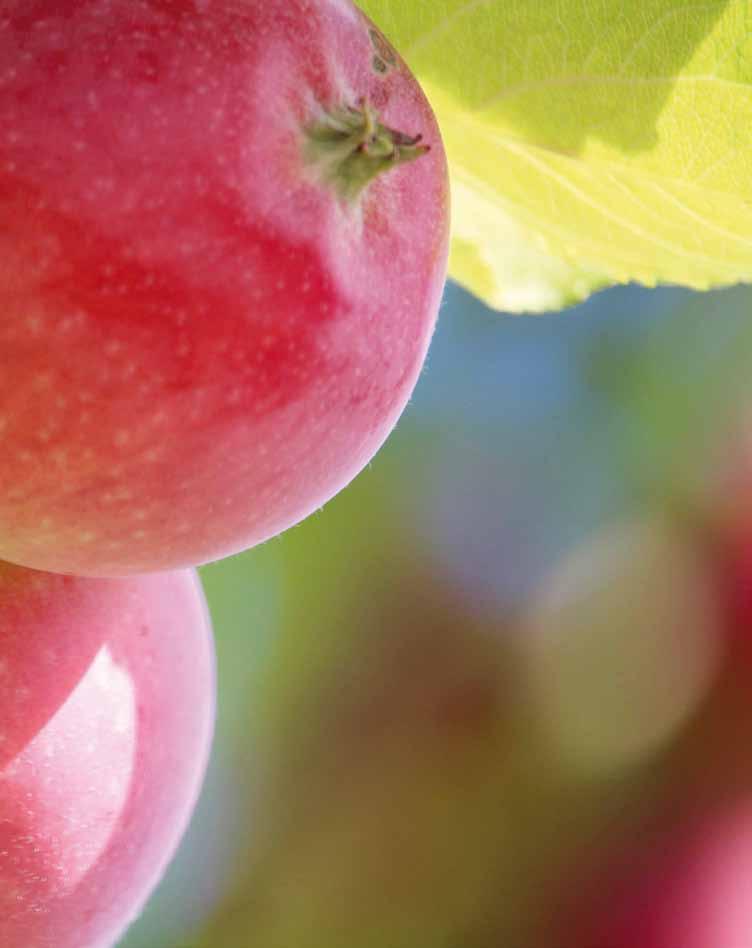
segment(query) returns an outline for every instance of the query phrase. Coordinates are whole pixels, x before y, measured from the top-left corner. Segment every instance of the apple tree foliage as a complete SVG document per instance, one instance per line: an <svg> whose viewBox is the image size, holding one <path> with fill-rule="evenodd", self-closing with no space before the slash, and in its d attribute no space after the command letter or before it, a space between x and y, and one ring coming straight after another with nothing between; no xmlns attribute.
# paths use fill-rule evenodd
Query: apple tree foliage
<svg viewBox="0 0 752 948"><path fill-rule="evenodd" d="M701 4L684 0L543 0L357 0L362 8L380 25L420 79L438 115L451 165L453 196L452 276L496 308L520 312L553 309L581 300L598 287L633 281L650 286L668 282L703 289L752 279L752 4L747 0L710 0Z"/></svg>

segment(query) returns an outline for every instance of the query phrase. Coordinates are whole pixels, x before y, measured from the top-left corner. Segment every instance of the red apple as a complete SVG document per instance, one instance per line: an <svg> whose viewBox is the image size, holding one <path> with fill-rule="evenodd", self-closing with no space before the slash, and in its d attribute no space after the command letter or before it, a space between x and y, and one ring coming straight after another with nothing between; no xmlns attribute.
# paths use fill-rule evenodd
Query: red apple
<svg viewBox="0 0 752 948"><path fill-rule="evenodd" d="M109 948L145 902L178 844L196 799L207 760L213 722L214 672L210 624L196 574L186 571L120 580L77 579L0 564L0 944L5 948Z"/></svg>
<svg viewBox="0 0 752 948"><path fill-rule="evenodd" d="M641 834L610 870L599 872L578 889L585 910L579 920L568 918L550 942L565 948L748 948L752 943L752 807L749 799L714 811L659 835Z"/></svg>
<svg viewBox="0 0 752 948"><path fill-rule="evenodd" d="M380 33L346 0L0 0L0 557L35 568L103 577L200 563L256 544L303 518L347 483L376 452L405 406L427 351L443 286L447 247L448 190L444 152L433 114L417 83Z"/></svg>

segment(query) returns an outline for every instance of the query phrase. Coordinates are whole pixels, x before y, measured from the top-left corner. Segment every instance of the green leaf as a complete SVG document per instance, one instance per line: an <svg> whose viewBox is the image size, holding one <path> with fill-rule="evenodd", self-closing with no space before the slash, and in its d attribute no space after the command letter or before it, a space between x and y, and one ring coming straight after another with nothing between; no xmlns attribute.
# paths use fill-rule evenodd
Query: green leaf
<svg viewBox="0 0 752 948"><path fill-rule="evenodd" d="M419 77L437 113L449 155L453 190L453 243L450 274L495 307L516 311L542 311L580 300L597 287L633 280L650 286L665 281L700 289L752 279L752 3L748 0L424 0L358 0L365 12L380 26Z"/></svg>

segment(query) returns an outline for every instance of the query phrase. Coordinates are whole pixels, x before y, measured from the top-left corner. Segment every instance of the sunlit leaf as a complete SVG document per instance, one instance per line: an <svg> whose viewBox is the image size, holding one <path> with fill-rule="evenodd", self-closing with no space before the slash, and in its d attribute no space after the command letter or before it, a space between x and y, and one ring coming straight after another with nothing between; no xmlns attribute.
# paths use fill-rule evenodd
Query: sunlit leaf
<svg viewBox="0 0 752 948"><path fill-rule="evenodd" d="M541 311L577 301L599 286L633 280L649 285L666 281L700 289L752 279L752 4L747 0L641 0L629 4L619 0L358 0L416 71L435 107L447 145L453 180L453 224L452 275L494 306L514 311Z"/></svg>

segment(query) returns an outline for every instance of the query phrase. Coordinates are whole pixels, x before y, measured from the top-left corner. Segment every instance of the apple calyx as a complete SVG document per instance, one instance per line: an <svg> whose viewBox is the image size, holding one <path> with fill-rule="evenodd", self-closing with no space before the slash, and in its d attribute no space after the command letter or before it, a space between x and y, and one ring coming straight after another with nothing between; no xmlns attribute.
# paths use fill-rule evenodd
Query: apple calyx
<svg viewBox="0 0 752 948"><path fill-rule="evenodd" d="M305 156L308 164L317 171L321 179L334 187L340 197L348 202L354 202L370 182L383 173L400 165L414 161L430 151L430 146L422 144L422 135L410 136L382 124L376 112L365 102L357 108L345 106L326 111L306 128Z"/></svg>

